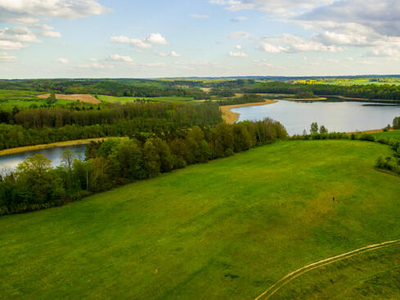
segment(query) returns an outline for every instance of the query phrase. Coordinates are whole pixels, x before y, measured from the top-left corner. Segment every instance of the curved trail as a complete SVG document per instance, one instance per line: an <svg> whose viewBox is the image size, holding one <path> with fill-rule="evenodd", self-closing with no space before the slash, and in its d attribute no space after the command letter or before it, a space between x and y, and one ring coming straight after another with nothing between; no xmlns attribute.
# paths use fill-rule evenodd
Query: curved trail
<svg viewBox="0 0 400 300"><path fill-rule="evenodd" d="M363 253L372 251L387 247L398 244L400 244L400 240L396 240L368 246L349 252L336 256L319 261L305 266L287 275L273 285L267 290L254 300L265 300L269 299L283 287L292 281L296 278L310 271L339 261L344 260L349 258Z"/></svg>

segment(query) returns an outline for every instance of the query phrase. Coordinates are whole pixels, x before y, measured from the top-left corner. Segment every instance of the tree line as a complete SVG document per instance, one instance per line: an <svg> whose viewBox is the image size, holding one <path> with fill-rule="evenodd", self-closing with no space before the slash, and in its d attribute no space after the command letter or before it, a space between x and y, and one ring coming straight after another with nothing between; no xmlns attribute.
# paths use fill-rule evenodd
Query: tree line
<svg viewBox="0 0 400 300"><path fill-rule="evenodd" d="M223 106L228 105L243 104L250 103L254 103L265 102L265 101L260 95L252 94L244 94L243 96L237 97L229 98L217 101L218 105Z"/></svg>
<svg viewBox="0 0 400 300"><path fill-rule="evenodd" d="M14 115L12 124L0 123L0 150L16 147L51 143L76 139L95 138L109 136L127 136L131 137L151 134L173 136L177 131L194 126L212 126L222 122L221 113L217 104L213 103L189 104L167 103L130 103L123 105L109 105L91 110L56 108L31 109L18 112Z"/></svg>
<svg viewBox="0 0 400 300"><path fill-rule="evenodd" d="M82 94L107 95L120 97L124 96L143 97L180 96L178 97L191 97L198 100L203 99L208 99L208 95L200 89L188 83L182 82L176 83L172 81L136 79L34 79L30 80L0 80L0 89L19 90L26 90L44 92L51 92L65 94Z"/></svg>
<svg viewBox="0 0 400 300"><path fill-rule="evenodd" d="M327 95L371 99L394 100L400 100L400 86L396 85L383 84L381 85L374 84L366 85L354 85L348 86L340 85L318 84L303 84L274 81L269 82L257 82L253 84L242 87L241 91L245 93L276 93L283 94L312 93L321 96Z"/></svg>
<svg viewBox="0 0 400 300"><path fill-rule="evenodd" d="M63 152L61 167L53 168L50 160L40 155L36 155L27 159L19 165L16 171L9 173L0 179L0 214L10 214L36 210L60 205L80 199L88 195L105 191L117 186L144 179L156 177L161 173L169 172L192 164L205 163L210 160L225 157L287 137L287 133L284 127L279 123L268 119L256 122L244 122L233 124L220 123L216 126L210 126L202 128L195 126L184 132L181 136L172 138L162 138L154 136L140 140L135 138L127 139L111 139L98 143L92 142L86 149L86 160L82 161L74 157L70 151Z"/></svg>

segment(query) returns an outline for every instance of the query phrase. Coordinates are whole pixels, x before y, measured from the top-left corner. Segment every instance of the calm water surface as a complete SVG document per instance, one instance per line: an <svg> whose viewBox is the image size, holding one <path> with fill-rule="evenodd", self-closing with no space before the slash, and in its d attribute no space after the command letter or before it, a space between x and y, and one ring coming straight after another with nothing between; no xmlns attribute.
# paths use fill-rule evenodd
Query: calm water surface
<svg viewBox="0 0 400 300"><path fill-rule="evenodd" d="M400 105L375 104L364 102L341 102L337 101L327 102L299 102L279 100L277 103L268 105L244 107L232 109L232 111L240 114L239 121L250 120L261 120L268 117L280 122L284 125L290 135L298 134L302 134L305 128L308 132L312 122L316 122L320 125L324 125L329 131L348 132L380 129L392 123L394 118L400 116Z"/></svg>
<svg viewBox="0 0 400 300"><path fill-rule="evenodd" d="M41 154L46 157L52 160L52 165L56 167L61 164L61 155L65 149L70 149L74 154L77 158L82 159L84 158L84 154L86 145L74 145L76 146L58 147L45 149L20 153L6 156L0 157L0 171L6 170L6 171L10 170L14 170L17 166L17 165L28 157L32 156L36 154Z"/></svg>

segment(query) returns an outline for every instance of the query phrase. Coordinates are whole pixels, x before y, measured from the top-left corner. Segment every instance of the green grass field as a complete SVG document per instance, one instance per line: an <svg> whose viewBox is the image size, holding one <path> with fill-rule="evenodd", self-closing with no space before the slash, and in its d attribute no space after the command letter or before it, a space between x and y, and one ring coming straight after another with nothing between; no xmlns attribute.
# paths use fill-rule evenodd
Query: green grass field
<svg viewBox="0 0 400 300"><path fill-rule="evenodd" d="M393 130L395 131L382 132L371 134L377 138L383 137L383 138L400 140L400 130Z"/></svg>
<svg viewBox="0 0 400 300"><path fill-rule="evenodd" d="M181 97L156 97L152 98L140 97L119 97L102 95L98 95L98 99L103 102L110 103L112 103L119 102L123 104L131 102L135 102L137 100L144 100L142 99L148 100L152 102L191 102L195 100L193 98Z"/></svg>
<svg viewBox="0 0 400 300"><path fill-rule="evenodd" d="M138 182L61 207L22 215L0 217L0 282L1 298L8 299L198 299L254 299L273 284L287 274L307 264L369 245L400 238L400 178L378 171L374 167L376 157L391 153L388 147L372 142L348 141L294 141L280 142L206 164L193 166L149 180ZM376 277L378 270L363 261L368 258L359 257L344 264L342 268L357 268L360 259L361 271L353 276L340 276L340 267L327 268L324 276L338 282L337 289L326 289L326 298L330 299L341 293L362 299L365 288L373 288L366 279L394 282L387 276ZM308 278L293 291L290 286L282 292L282 296L291 299L302 291L302 299L317 299L318 293L311 284L319 285L318 276ZM389 272L389 266L398 276L399 254L395 251L387 254L379 272ZM399 295L398 290L381 290L379 297ZM359 290L355 280L368 285Z"/></svg>
<svg viewBox="0 0 400 300"><path fill-rule="evenodd" d="M400 246L397 245L392 247L381 249L354 257L311 271L296 279L281 289L272 299L280 300L287 299L309 299L312 294L314 299L327 300L335 299L339 300L344 299L398 299L400 294Z"/></svg>
<svg viewBox="0 0 400 300"><path fill-rule="evenodd" d="M28 108L33 105L41 106L47 104L47 101L44 99L40 99L36 96L43 94L43 92L28 91L12 90L0 90L0 109L11 110L15 106L22 108ZM55 103L61 105L66 105L72 102L68 100L59 100Z"/></svg>

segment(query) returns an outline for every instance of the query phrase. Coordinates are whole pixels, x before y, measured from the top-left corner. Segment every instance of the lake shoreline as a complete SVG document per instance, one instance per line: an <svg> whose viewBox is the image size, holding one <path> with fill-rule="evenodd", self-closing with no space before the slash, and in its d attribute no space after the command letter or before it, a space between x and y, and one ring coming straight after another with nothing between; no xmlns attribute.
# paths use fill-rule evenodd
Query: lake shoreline
<svg viewBox="0 0 400 300"><path fill-rule="evenodd" d="M46 149L60 147L64 147L88 144L93 141L95 142L99 141L103 141L111 138L113 137L103 137L101 138L93 138L89 139L73 140L60 142L47 144L43 144L31 146L27 146L14 148L6 149L0 151L0 157L5 156L22 153L30 151L33 151Z"/></svg>
<svg viewBox="0 0 400 300"><path fill-rule="evenodd" d="M339 132L349 134L349 135L354 134L362 134L364 133L371 134L383 132L383 130L386 126L382 125L382 127L378 124L370 124L375 126L371 128L379 128L377 129L353 130L350 128L344 128L336 130L332 130L332 132ZM244 119L240 116L245 112L238 109L239 112L230 112L231 116L224 116L224 121L233 123L240 119L247 120L247 118L245 115ZM301 101L299 100L291 101L288 99L277 99L275 100L270 100L274 103L282 102L293 103L297 102L310 103L312 102L317 103L333 103L338 101ZM235 108L239 108L245 106L250 107L254 106L265 105L265 103L248 103L245 105L237 105L227 106L224 110L228 110ZM363 101L356 101L349 99L342 101L337 102L350 103L352 102L355 103L365 102ZM301 133L289 132L290 135L297 135ZM319 120L318 124L326 125L323 121ZM274 118L272 114L270 117L275 120L282 122L281 120ZM398 111L398 105L393 105L397 109ZM315 120L311 120L310 122L315 122ZM392 118L389 118L388 121L390 123L389 119L392 120ZM373 103L373 100L368 101ZM263 119L261 118L254 118L257 119ZM366 100L365 103L369 103ZM223 109L220 107L221 111ZM328 130L330 129L328 126Z"/></svg>
<svg viewBox="0 0 400 300"><path fill-rule="evenodd" d="M238 104L234 105L220 106L220 109L222 113L222 117L225 122L229 124L233 124L234 123L239 119L240 115L239 113L232 112L231 109L243 107L256 106L260 106L272 104L278 102L275 100L264 99L266 100L264 102L250 103Z"/></svg>
<svg viewBox="0 0 400 300"><path fill-rule="evenodd" d="M290 101L308 101L306 102L315 101L324 101L329 100L325 97L319 97L315 98L285 98L281 100Z"/></svg>

